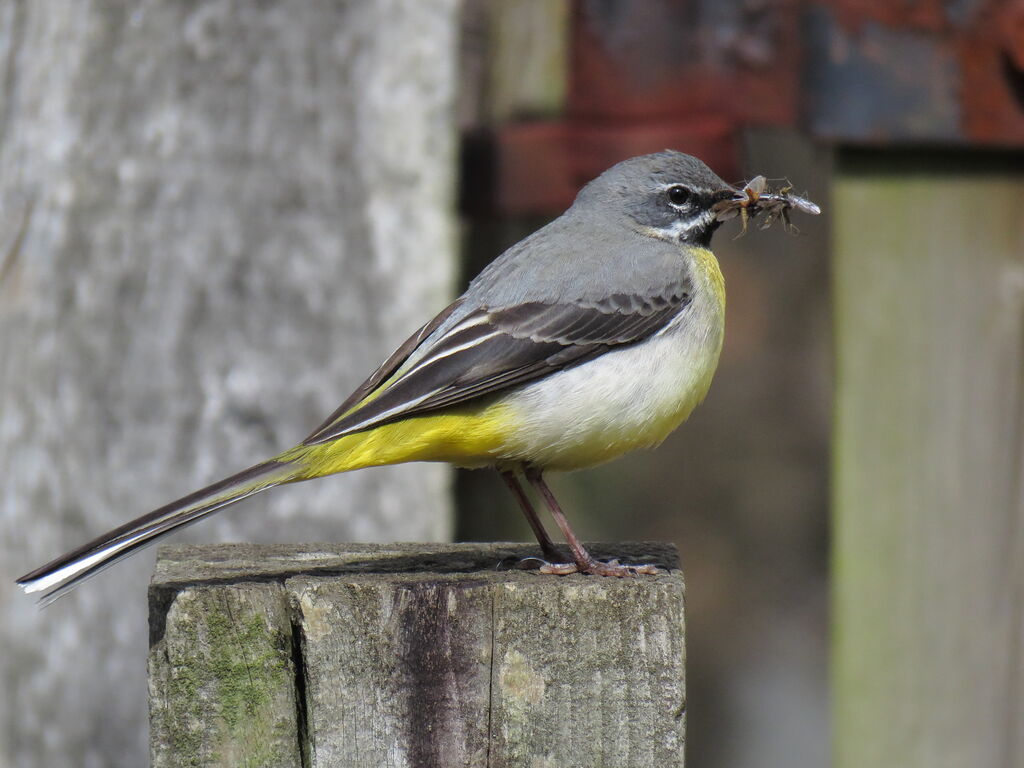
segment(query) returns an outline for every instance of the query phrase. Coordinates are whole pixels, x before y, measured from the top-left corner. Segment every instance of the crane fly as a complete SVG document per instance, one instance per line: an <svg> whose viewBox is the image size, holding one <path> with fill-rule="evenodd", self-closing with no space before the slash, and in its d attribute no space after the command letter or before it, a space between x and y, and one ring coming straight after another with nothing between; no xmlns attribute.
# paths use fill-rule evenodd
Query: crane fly
<svg viewBox="0 0 1024 768"><path fill-rule="evenodd" d="M786 231L794 234L800 232L790 219L790 211L794 210L811 215L820 215L820 207L811 201L792 193L793 186L789 183L775 191L769 187L765 176L757 175L749 181L731 197L717 203L713 208L719 221L724 221L740 215L742 228L740 235L746 232L748 224L762 214L765 216L759 224L759 229L768 229L776 220L781 220Z"/></svg>

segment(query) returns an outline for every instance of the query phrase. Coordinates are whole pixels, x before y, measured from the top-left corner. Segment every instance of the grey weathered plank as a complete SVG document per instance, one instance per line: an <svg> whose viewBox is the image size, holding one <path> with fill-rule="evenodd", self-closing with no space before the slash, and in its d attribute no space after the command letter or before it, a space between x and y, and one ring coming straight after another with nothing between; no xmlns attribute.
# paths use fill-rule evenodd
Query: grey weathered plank
<svg viewBox="0 0 1024 768"><path fill-rule="evenodd" d="M948 768L1024 766L1024 568L1024 234L1019 202L1024 194L1024 176L1007 168L964 174L961 168L919 167L910 175L905 164L876 172L844 167L835 188L836 233L837 373L834 490L835 509L833 666L835 763L839 768Z"/></svg>
<svg viewBox="0 0 1024 768"><path fill-rule="evenodd" d="M263 601L268 633L253 635L266 646L284 647L281 635L291 635L289 663L294 709L284 693L259 716L285 720L293 714L293 741L309 766L617 766L682 765L685 719L683 583L675 550L663 545L596 545L595 553L656 562L668 568L663 575L619 581L585 576L549 577L511 567L522 558L537 555L536 547L515 544L287 546L222 545L162 548L151 592L155 644L151 656L151 695L157 699L188 696L188 687L175 682L182 672L168 669L168 637L209 638L214 644L249 645L232 637L195 629L212 622L226 627L218 608L225 592L246 585L247 595ZM176 748L164 729L153 727L153 751L172 763ZM191 652L200 668L219 653L200 642ZM189 710L190 703L171 701L162 711ZM224 727L214 731L225 754ZM180 609L183 599L188 606L208 606L208 611ZM213 712L211 723L224 721Z"/></svg>
<svg viewBox="0 0 1024 768"><path fill-rule="evenodd" d="M16 1L0 3L0 465L6 471L0 494L0 690L20 692L0 699L0 766L137 766L145 764L145 581L153 565L149 552L123 563L42 614L12 586L14 578L111 527L286 448L312 429L409 334L448 302L457 270L454 206L457 0L283 0L267 3L174 0ZM447 539L452 531L450 469L438 463L364 472L266 494L183 534L198 539Z"/></svg>
<svg viewBox="0 0 1024 768"><path fill-rule="evenodd" d="M488 118L491 124L526 117L550 117L557 114L564 105L568 71L571 5L567 0L491 0L486 7L489 14L489 83L482 93L488 102Z"/></svg>

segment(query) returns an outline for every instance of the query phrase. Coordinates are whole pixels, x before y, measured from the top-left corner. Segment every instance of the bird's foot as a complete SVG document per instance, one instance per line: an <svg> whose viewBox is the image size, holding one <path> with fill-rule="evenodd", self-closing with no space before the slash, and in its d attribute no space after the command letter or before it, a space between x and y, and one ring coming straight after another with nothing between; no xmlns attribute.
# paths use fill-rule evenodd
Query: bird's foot
<svg viewBox="0 0 1024 768"><path fill-rule="evenodd" d="M542 556L531 556L520 559L513 567L522 570L537 570L544 573L543 569L554 564L561 564L566 556L557 550L553 544L541 544Z"/></svg>
<svg viewBox="0 0 1024 768"><path fill-rule="evenodd" d="M513 564L510 567L520 570L539 570L549 564L548 561L540 557L529 556L531 557L521 558Z"/></svg>
<svg viewBox="0 0 1024 768"><path fill-rule="evenodd" d="M575 573L583 573L620 578L642 575L655 575L661 572L654 564L641 564L635 565L623 564L617 559L604 562L593 559L582 563L556 563L544 562L539 569L539 573L554 575L567 575Z"/></svg>

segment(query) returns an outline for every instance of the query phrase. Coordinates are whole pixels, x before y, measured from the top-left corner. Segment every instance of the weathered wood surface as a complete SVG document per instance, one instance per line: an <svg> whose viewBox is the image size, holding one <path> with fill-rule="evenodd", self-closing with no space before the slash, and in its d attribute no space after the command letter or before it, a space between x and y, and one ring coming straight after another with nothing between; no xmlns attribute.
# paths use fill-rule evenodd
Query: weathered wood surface
<svg viewBox="0 0 1024 768"><path fill-rule="evenodd" d="M487 86L483 91L487 111L485 117L488 122L497 123L513 119L547 117L555 116L564 104L568 71L571 6L570 0L490 0L485 6L488 19L489 76Z"/></svg>
<svg viewBox="0 0 1024 768"><path fill-rule="evenodd" d="M464 130L477 131L484 126L527 118L554 117L560 113L565 101L570 51L570 24L572 16L571 0L463 0L461 13L459 99L459 122Z"/></svg>
<svg viewBox="0 0 1024 768"><path fill-rule="evenodd" d="M207 545L162 548L151 588L150 704L153 766L245 765L424 768L532 766L558 768L682 766L685 723L684 587L674 547L645 544L594 546L594 552L659 563L668 569L660 576L619 580L583 576L549 577L511 567L522 558L539 554L536 548L517 544L311 546Z"/></svg>
<svg viewBox="0 0 1024 768"><path fill-rule="evenodd" d="M1024 416L1024 221L1020 213L1024 176L1005 167L964 173L964 168L910 167L905 163L895 168L869 170L841 167L835 190L835 273L838 356L835 435L834 652L833 670L835 765L840 768L1002 768L1024 765Z"/></svg>
<svg viewBox="0 0 1024 768"><path fill-rule="evenodd" d="M449 301L456 266L453 214L457 0L285 0L269 3L165 0L0 2L0 468L0 709L0 766L141 766L146 763L144 585L153 563L150 552L126 561L42 613L14 588L13 578L110 527L289 446L313 429L399 342ZM447 539L451 534L450 472L439 464L361 472L271 492L185 532L191 540Z"/></svg>

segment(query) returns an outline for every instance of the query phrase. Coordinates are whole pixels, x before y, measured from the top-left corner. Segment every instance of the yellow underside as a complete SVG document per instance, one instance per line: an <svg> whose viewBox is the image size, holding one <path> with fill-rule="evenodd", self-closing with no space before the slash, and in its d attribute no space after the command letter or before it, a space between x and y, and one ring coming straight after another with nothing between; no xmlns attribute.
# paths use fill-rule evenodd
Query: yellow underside
<svg viewBox="0 0 1024 768"><path fill-rule="evenodd" d="M460 407L429 415L416 416L343 437L328 443L310 446L299 446L282 454L279 460L298 462L305 469L294 479L305 479L367 467L417 461L447 462L466 467L485 466L496 462L506 442L506 436L513 427L510 410L498 402L482 407Z"/></svg>
<svg viewBox="0 0 1024 768"><path fill-rule="evenodd" d="M707 280L714 292L716 300L724 313L726 299L724 278L721 272L719 264L712 251L706 248L693 248L695 270Z"/></svg>
<svg viewBox="0 0 1024 768"><path fill-rule="evenodd" d="M508 454L509 436L515 433L516 427L512 409L497 403L488 406L476 413L465 407L435 414L414 417L343 437L325 444L296 447L276 457L281 461L294 462L302 468L292 479L302 480L369 467L418 461L445 462L468 468L520 463L527 458ZM549 468L566 471L604 463L632 450L657 445L682 419L678 416L661 424L649 423L649 432L642 436L622 436L617 440L596 440L584 442L560 453Z"/></svg>

